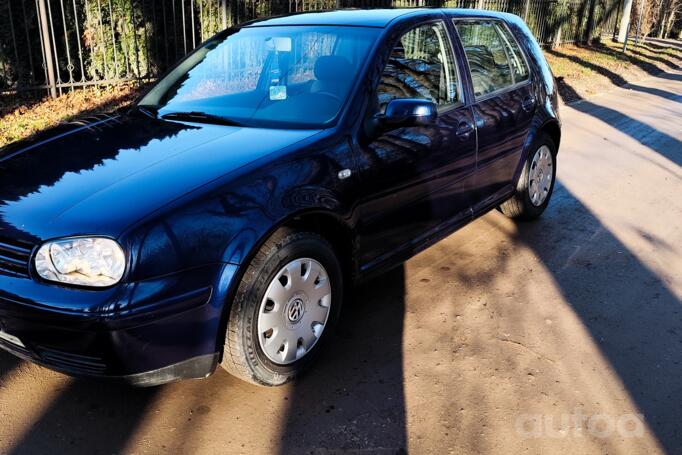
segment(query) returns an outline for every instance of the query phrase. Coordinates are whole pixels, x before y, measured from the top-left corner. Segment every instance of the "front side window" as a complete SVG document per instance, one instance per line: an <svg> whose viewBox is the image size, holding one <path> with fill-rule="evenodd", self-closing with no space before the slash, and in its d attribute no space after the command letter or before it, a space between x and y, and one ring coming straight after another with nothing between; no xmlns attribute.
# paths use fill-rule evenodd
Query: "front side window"
<svg viewBox="0 0 682 455"><path fill-rule="evenodd" d="M462 21L455 24L466 54L472 78L474 93L477 98L513 85L514 79L510 62L509 50L496 24L492 21ZM520 61L525 66L521 55L519 55ZM517 72L522 70L518 67Z"/></svg>
<svg viewBox="0 0 682 455"><path fill-rule="evenodd" d="M440 106L460 102L460 95L456 68L447 32L443 23L432 23L415 28L403 35L393 49L383 73L377 92L379 107L382 112L391 100L399 98L412 98L429 100Z"/></svg>
<svg viewBox="0 0 682 455"><path fill-rule="evenodd" d="M368 53L381 31L371 28L332 26L283 26L279 27L246 27L228 35L215 38L191 55L155 86L139 105L156 109L160 117L192 114L192 118L214 118L247 126L298 128L321 128L327 126L336 118L367 59Z"/></svg>

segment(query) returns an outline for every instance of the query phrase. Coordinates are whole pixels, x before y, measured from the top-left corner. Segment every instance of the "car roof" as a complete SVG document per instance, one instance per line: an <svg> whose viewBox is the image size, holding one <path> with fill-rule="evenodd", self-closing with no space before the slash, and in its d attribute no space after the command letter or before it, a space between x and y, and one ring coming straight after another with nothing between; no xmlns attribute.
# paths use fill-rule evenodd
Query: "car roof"
<svg viewBox="0 0 682 455"><path fill-rule="evenodd" d="M297 13L252 21L242 24L242 27L301 25L333 25L342 26L387 27L391 22L400 17L407 16L423 15L440 11L454 17L493 17L503 19L507 14L497 12L468 9L408 8L397 8L395 9L347 9L332 11Z"/></svg>

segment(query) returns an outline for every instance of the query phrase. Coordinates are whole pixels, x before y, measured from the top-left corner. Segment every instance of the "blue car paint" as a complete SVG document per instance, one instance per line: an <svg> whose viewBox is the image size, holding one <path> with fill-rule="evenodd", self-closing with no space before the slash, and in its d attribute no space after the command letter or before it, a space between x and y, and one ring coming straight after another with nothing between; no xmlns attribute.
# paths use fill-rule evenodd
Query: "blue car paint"
<svg viewBox="0 0 682 455"><path fill-rule="evenodd" d="M61 126L0 150L0 245L32 245L34 249L46 240L73 235L102 235L117 239L128 255L128 269L121 283L111 288L96 290L61 286L40 280L31 269L25 277L0 272L0 328L26 341L26 350L0 340L0 346L23 357L73 375L124 377L134 384L148 385L210 374L219 361L230 300L244 267L267 237L285 223L306 223L309 219L348 236L349 274L362 280L396 265L480 215L513 194L529 146L540 131L558 133L557 96L553 76L525 24L516 15L466 10L414 9L300 14L252 22L243 27L326 24L384 28L335 125L323 130L249 128L159 120L133 109ZM456 165L436 161L428 167L405 170L401 162L405 157L382 144L383 161L370 158L374 145L363 134L369 93L376 86L394 41L406 30L422 22L441 19L454 39L457 32L450 19L466 17L503 19L527 53L532 76L522 95L532 93L538 106L522 128L510 132L494 126L482 137L477 131L471 151L451 150L462 154ZM464 91L464 102L458 112L440 115L441 130L448 130L447 118L485 124L484 113L475 101L461 43L452 39ZM413 129L399 133L425 158L448 142L432 131ZM381 187L396 169L412 180L409 189ZM487 107L505 115L516 115L514 94ZM486 141L492 146L490 163L485 163L475 146ZM351 169L351 178L338 179L339 171ZM494 151L512 137L512 148Z"/></svg>

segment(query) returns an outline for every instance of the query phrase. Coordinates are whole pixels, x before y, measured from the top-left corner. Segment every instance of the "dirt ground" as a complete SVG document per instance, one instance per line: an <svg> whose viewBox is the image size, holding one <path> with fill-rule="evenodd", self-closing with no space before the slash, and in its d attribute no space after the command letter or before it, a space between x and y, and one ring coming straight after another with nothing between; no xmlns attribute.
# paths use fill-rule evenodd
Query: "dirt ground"
<svg viewBox="0 0 682 455"><path fill-rule="evenodd" d="M558 162L558 185L545 217L534 223L516 224L493 211L390 273L358 289L346 304L340 330L316 368L294 384L270 390L249 385L219 371L207 380L183 382L151 389L133 389L112 384L72 379L0 353L0 453L178 454L255 453L518 453L623 454L682 453L682 169L682 72L672 72L562 108L563 136Z"/></svg>

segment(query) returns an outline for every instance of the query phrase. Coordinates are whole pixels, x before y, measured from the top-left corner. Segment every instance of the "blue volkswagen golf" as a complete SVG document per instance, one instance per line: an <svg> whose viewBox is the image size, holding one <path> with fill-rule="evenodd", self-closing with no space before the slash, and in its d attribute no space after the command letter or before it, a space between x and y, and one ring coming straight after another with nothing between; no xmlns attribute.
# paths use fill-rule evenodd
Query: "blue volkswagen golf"
<svg viewBox="0 0 682 455"><path fill-rule="evenodd" d="M154 385L180 379L207 377L220 365L241 379L265 386L282 385L307 368L328 341L341 312L344 291L350 284L388 270L494 208L515 219L536 219L546 208L553 190L560 133L555 79L527 26L517 16L475 10L399 9L298 14L252 22L220 32L177 64L130 109L63 125L0 150L0 347L20 357L71 375L119 378L136 385Z"/></svg>

